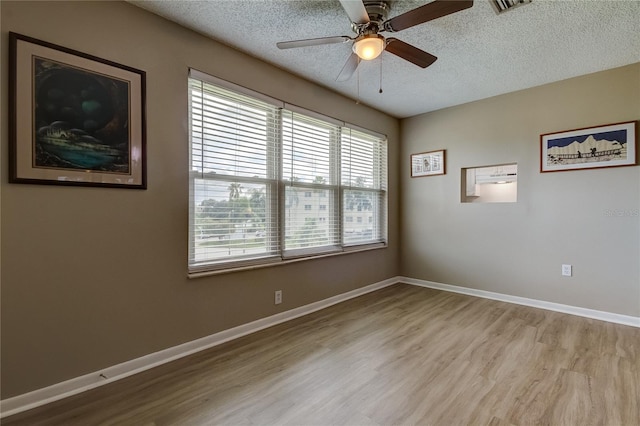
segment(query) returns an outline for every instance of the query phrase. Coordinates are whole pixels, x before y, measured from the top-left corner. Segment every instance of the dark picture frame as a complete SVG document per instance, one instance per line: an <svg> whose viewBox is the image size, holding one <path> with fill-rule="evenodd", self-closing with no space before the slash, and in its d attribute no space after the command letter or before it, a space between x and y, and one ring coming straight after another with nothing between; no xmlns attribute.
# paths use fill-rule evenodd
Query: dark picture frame
<svg viewBox="0 0 640 426"><path fill-rule="evenodd" d="M633 121L617 123L544 134L540 135L540 172L550 172L637 165L637 133L638 121Z"/></svg>
<svg viewBox="0 0 640 426"><path fill-rule="evenodd" d="M427 176L442 175L446 174L446 150L439 150L413 154L410 155L411 177L422 177Z"/></svg>
<svg viewBox="0 0 640 426"><path fill-rule="evenodd" d="M146 73L140 70L30 37L10 32L9 80L10 88L9 183L69 185L146 189L146 130L145 109Z"/></svg>

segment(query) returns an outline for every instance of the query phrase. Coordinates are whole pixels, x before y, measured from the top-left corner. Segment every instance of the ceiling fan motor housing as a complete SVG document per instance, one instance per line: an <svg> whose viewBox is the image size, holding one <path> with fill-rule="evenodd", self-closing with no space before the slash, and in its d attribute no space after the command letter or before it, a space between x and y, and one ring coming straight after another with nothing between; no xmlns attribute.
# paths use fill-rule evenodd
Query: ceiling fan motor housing
<svg viewBox="0 0 640 426"><path fill-rule="evenodd" d="M375 21L382 22L386 20L388 16L390 10L390 6L388 2L384 1L363 1L368 14L371 21Z"/></svg>
<svg viewBox="0 0 640 426"><path fill-rule="evenodd" d="M389 2L383 1L364 0L363 3L367 12L370 22L363 24L352 23L352 30L359 35L376 34L383 28L383 24L389 15L390 9Z"/></svg>

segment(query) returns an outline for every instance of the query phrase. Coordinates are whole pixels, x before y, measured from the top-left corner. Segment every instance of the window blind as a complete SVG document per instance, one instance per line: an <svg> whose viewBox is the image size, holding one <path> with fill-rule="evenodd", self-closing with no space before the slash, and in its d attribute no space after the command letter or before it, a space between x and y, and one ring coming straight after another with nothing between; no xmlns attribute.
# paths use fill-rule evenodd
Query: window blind
<svg viewBox="0 0 640 426"><path fill-rule="evenodd" d="M240 88L193 70L189 79L190 186L189 227L189 271L193 273L252 265L264 262L275 262L294 257L315 255L341 251L347 247L386 243L387 199L387 164L386 139L313 112Z"/></svg>
<svg viewBox="0 0 640 426"><path fill-rule="evenodd" d="M284 223L285 234L284 243L285 256L340 250L339 220L337 207L339 202L338 195L339 188L338 163L339 126L319 120L286 109L282 114L282 138L283 178L285 190ZM300 203L300 194L305 195L304 202Z"/></svg>
<svg viewBox="0 0 640 426"><path fill-rule="evenodd" d="M190 107L191 171L190 206L190 265L195 267L203 263L238 261L278 255L277 221L278 175L277 136L279 132L279 109L272 105L195 79L189 79Z"/></svg>
<svg viewBox="0 0 640 426"><path fill-rule="evenodd" d="M381 242L386 241L386 225L387 207L386 203L387 169L387 149L385 140L353 129L345 128L342 133L341 154L341 182L343 187L342 202L343 232L343 244L348 245Z"/></svg>

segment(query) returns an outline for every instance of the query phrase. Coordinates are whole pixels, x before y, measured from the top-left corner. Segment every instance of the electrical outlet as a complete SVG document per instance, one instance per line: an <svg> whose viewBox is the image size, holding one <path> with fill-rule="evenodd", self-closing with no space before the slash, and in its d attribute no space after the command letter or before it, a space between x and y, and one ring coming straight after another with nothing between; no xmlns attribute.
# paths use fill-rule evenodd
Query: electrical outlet
<svg viewBox="0 0 640 426"><path fill-rule="evenodd" d="M566 276L571 277L572 275L572 265L564 264L562 266L562 276Z"/></svg>
<svg viewBox="0 0 640 426"><path fill-rule="evenodd" d="M281 304L282 302L282 290L277 290L276 292L275 290L274 304Z"/></svg>

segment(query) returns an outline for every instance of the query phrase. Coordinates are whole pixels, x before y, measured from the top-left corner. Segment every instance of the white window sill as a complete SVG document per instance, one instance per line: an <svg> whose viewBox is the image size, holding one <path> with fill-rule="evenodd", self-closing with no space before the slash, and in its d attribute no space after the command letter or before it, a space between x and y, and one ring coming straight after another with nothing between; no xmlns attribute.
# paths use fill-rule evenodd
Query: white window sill
<svg viewBox="0 0 640 426"><path fill-rule="evenodd" d="M218 269L191 271L187 274L188 278L192 279L209 276L226 274L231 273L284 265L310 260L343 255L360 252L387 248L389 246L385 243L375 243L370 245L358 246L344 247L342 251L326 253L327 254L317 254L283 259L278 257L274 260L264 260L260 263L257 262L253 264L228 267L227 268L221 267Z"/></svg>

